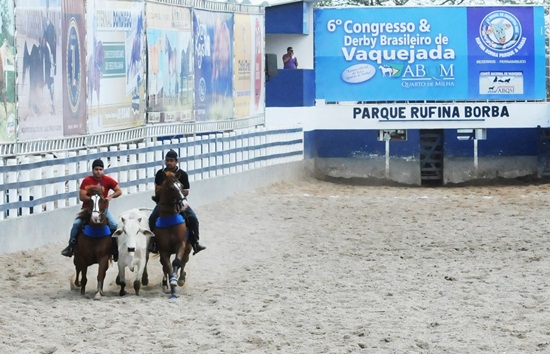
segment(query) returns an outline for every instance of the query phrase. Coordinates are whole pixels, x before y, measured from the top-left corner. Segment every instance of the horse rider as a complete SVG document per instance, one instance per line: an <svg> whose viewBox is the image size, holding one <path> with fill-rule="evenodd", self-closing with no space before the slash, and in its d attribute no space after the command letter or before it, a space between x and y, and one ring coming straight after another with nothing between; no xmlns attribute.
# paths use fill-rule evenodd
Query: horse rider
<svg viewBox="0 0 550 354"><path fill-rule="evenodd" d="M183 189L182 191L184 196L187 197L189 193L190 187L189 179L187 173L178 167L178 154L173 150L169 150L165 156L165 168L158 170L155 176L155 191L157 193L165 179L165 173L163 172L169 171L175 174L179 174L179 181L182 185ZM199 221L194 211L188 206L180 212L187 222L189 229L189 240L195 254L207 248L201 244L199 240ZM150 230L154 232L156 221L159 216L159 205L157 204L153 210L149 218L149 224ZM153 237L150 243L149 251L157 254L156 245Z"/></svg>
<svg viewBox="0 0 550 354"><path fill-rule="evenodd" d="M104 162L100 159L95 159L92 164L92 175L84 178L80 185L79 198L83 203L82 205L82 209L88 208L91 198L86 194L89 188L98 185L102 187L104 195L103 196L107 202L107 207L105 211L111 233L114 233L117 229L117 221L109 210L108 207L109 201L120 196L122 191L117 181L104 173ZM70 257L73 255L79 231L83 225L83 220L77 217L74 221L70 234L69 245L61 251L62 256ZM113 257L116 262L119 254L118 253L117 243L113 240ZM108 194L111 189L114 193Z"/></svg>

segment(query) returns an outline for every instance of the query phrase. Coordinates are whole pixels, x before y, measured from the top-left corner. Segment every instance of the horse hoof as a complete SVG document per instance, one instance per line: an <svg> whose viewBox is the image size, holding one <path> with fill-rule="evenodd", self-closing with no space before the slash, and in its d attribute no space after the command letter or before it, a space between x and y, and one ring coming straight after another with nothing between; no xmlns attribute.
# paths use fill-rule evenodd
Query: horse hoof
<svg viewBox="0 0 550 354"><path fill-rule="evenodd" d="M178 286L180 287L184 286L185 282L185 279L179 279L177 283Z"/></svg>
<svg viewBox="0 0 550 354"><path fill-rule="evenodd" d="M127 292L123 290L120 290L119 295L119 296L123 296L127 295Z"/></svg>
<svg viewBox="0 0 550 354"><path fill-rule="evenodd" d="M176 286L178 283L178 279L175 277L171 277L170 280L170 285L172 286Z"/></svg>
<svg viewBox="0 0 550 354"><path fill-rule="evenodd" d="M102 294L99 292L95 294L94 299L95 300L100 300L102 298Z"/></svg>
<svg viewBox="0 0 550 354"><path fill-rule="evenodd" d="M169 299L170 300L176 300L177 298L177 296L175 295L171 295Z"/></svg>

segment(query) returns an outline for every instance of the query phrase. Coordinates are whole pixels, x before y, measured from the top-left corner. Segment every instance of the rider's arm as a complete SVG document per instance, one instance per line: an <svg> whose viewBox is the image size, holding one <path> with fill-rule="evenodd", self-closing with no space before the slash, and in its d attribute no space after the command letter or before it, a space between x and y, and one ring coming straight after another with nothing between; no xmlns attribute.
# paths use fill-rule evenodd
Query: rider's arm
<svg viewBox="0 0 550 354"><path fill-rule="evenodd" d="M92 198L87 195L87 190L85 189L80 189L79 193L79 197L80 201L85 202L89 201Z"/></svg>
<svg viewBox="0 0 550 354"><path fill-rule="evenodd" d="M106 199L109 200L119 197L122 193L122 191L119 185L117 184L113 189L114 193L108 195Z"/></svg>

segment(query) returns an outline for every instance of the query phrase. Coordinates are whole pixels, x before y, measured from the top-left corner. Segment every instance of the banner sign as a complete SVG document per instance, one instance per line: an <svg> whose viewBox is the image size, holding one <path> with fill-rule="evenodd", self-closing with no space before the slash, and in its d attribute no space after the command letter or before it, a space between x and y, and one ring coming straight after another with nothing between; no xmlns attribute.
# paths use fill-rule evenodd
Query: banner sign
<svg viewBox="0 0 550 354"><path fill-rule="evenodd" d="M315 11L315 41L316 97L328 101L364 101L462 100L544 100L546 96L544 7L429 7L321 9Z"/></svg>
<svg viewBox="0 0 550 354"><path fill-rule="evenodd" d="M234 21L232 13L213 12L193 9L194 57L195 91L194 117L196 121L213 121L233 118L233 33Z"/></svg>
<svg viewBox="0 0 550 354"><path fill-rule="evenodd" d="M164 123L189 121L193 119L192 113L194 80L193 63L193 42L191 12L191 8L178 7L155 3L146 3L147 23L148 79L148 123Z"/></svg>
<svg viewBox="0 0 550 354"><path fill-rule="evenodd" d="M235 46L235 53L234 62L235 74L233 83L234 89L234 100L235 110L234 114L236 118L240 118L263 113L264 107L264 62L263 35L264 33L263 18L257 15L243 14L235 14L234 18Z"/></svg>
<svg viewBox="0 0 550 354"><path fill-rule="evenodd" d="M91 133L136 127L144 124L144 103L142 99L144 93L145 61L143 57L145 40L144 23L144 3L140 2L94 0L86 2L86 31L87 35L86 44L87 62L88 132Z"/></svg>
<svg viewBox="0 0 550 354"><path fill-rule="evenodd" d="M62 64L62 43L59 39L62 32L61 0L42 1L24 0L17 0L15 4L17 11L16 21L17 67L18 81L17 85L18 105L17 111L18 123L18 140L27 140L63 137L64 133L63 110L63 81L61 68Z"/></svg>
<svg viewBox="0 0 550 354"><path fill-rule="evenodd" d="M0 97L1 101L0 112L0 143L16 141L16 105L15 86L16 80L15 49L14 45L15 39L15 29L14 4L12 0L0 0L0 9L7 10L0 13L0 26L2 30L0 32Z"/></svg>

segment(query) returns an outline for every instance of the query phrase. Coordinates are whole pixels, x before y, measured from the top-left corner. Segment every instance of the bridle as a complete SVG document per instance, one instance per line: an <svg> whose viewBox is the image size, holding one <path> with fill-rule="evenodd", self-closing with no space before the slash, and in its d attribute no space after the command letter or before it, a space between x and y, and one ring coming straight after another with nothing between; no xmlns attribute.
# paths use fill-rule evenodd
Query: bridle
<svg viewBox="0 0 550 354"><path fill-rule="evenodd" d="M183 193L181 184L176 178L173 182L174 186L174 188L177 192L178 195L171 201L159 201L158 204L167 205L176 205L177 207L177 211L180 213L182 201L186 199Z"/></svg>
<svg viewBox="0 0 550 354"><path fill-rule="evenodd" d="M99 204L101 200L101 196L99 194L95 194L91 196L91 198L90 202L92 203L91 220L92 221L97 224L101 222L103 217L105 214L105 210L101 211L100 208Z"/></svg>

